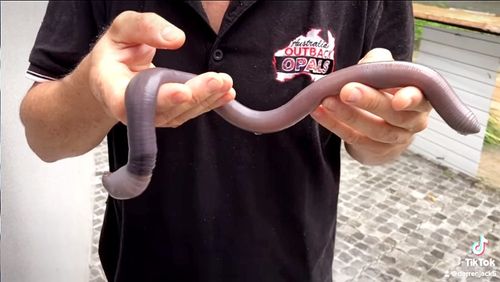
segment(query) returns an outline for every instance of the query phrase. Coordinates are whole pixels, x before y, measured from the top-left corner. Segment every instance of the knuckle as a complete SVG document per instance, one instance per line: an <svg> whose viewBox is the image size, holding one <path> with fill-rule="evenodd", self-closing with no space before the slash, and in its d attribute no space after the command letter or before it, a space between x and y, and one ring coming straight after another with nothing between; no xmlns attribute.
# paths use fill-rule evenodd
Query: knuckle
<svg viewBox="0 0 500 282"><path fill-rule="evenodd" d="M402 144L400 145L408 144L413 138L413 136L414 134L410 132L406 132L402 134L401 134L398 140L397 144Z"/></svg>
<svg viewBox="0 0 500 282"><path fill-rule="evenodd" d="M392 120L391 123L396 126L403 127L407 127L409 123L410 125L411 123L411 112L410 114L398 112L395 112L391 117Z"/></svg>
<svg viewBox="0 0 500 282"><path fill-rule="evenodd" d="M210 109L211 104L210 104L208 100L208 96L204 93L198 93L198 95L193 95L192 101L193 103L192 105L194 109L194 107L198 107L203 109L206 110Z"/></svg>
<svg viewBox="0 0 500 282"><path fill-rule="evenodd" d="M117 16L113 22L119 22L117 23L128 20L131 18L136 17L138 13L134 11L130 10L129 10L121 12L118 16Z"/></svg>
<svg viewBox="0 0 500 282"><path fill-rule="evenodd" d="M427 128L429 120L428 119L428 115L424 113L417 113L417 112L405 118L401 117L400 121L399 119L398 121L402 128L403 126L408 132L412 133L416 133L424 130Z"/></svg>
<svg viewBox="0 0 500 282"><path fill-rule="evenodd" d="M371 111L378 109L381 105L381 99L378 95L370 99L366 99L364 106L365 109Z"/></svg>
<svg viewBox="0 0 500 282"><path fill-rule="evenodd" d="M381 142L391 144L397 144L401 143L404 138L404 133L399 131L400 130L394 130L394 126L385 126L381 128L377 128L373 133L373 139L374 139Z"/></svg>
<svg viewBox="0 0 500 282"><path fill-rule="evenodd" d="M213 105L206 100L208 99L205 99L199 102L201 103L199 103L200 107L204 110L202 111L207 111L211 109L211 105Z"/></svg>
<svg viewBox="0 0 500 282"><path fill-rule="evenodd" d="M347 132L343 137L344 142L348 144L359 144L360 136L356 132L350 131L352 132Z"/></svg>
<svg viewBox="0 0 500 282"><path fill-rule="evenodd" d="M373 133L373 139L377 140L381 142L388 143L393 143L396 138L397 140L397 138L394 133L390 128L389 126L384 126L380 128L375 128L375 129Z"/></svg>
<svg viewBox="0 0 500 282"><path fill-rule="evenodd" d="M202 104L204 99L203 98L201 94L202 93L194 93L194 95L192 95L192 97L191 101L192 107L195 107Z"/></svg>
<svg viewBox="0 0 500 282"><path fill-rule="evenodd" d="M136 19L138 14L138 13L134 11L128 10L129 11L124 11L122 12L117 16L115 18L112 22L110 27L110 31L115 33L118 32L121 27L132 19Z"/></svg>
<svg viewBox="0 0 500 282"><path fill-rule="evenodd" d="M133 26L142 32L146 33L154 29L154 25L155 13L141 13L134 11L129 10L120 13L113 21L110 27L110 31L115 33L119 33L121 29L127 26Z"/></svg>
<svg viewBox="0 0 500 282"><path fill-rule="evenodd" d="M406 144L413 134L407 131L402 132L394 133L390 137L389 143L394 144Z"/></svg>
<svg viewBox="0 0 500 282"><path fill-rule="evenodd" d="M158 124L167 124L172 118L172 114L168 108L166 109L158 108L156 109L155 122Z"/></svg>
<svg viewBox="0 0 500 282"><path fill-rule="evenodd" d="M150 16L148 14L151 14L149 13L147 14L139 14L135 19L135 23L137 28L143 33L147 33L146 34L151 32L154 31L155 27Z"/></svg>
<svg viewBox="0 0 500 282"><path fill-rule="evenodd" d="M349 124L353 124L356 122L357 118L357 116L354 111L348 110L342 110L344 111L340 112L338 116L341 118L344 123Z"/></svg>
<svg viewBox="0 0 500 282"><path fill-rule="evenodd" d="M173 119L168 122L167 121L167 126L173 128L177 128L183 124L185 122L176 118L175 118Z"/></svg>
<svg viewBox="0 0 500 282"><path fill-rule="evenodd" d="M428 124L429 122L427 118L419 122L412 128L411 132L420 132L424 130L428 127Z"/></svg>

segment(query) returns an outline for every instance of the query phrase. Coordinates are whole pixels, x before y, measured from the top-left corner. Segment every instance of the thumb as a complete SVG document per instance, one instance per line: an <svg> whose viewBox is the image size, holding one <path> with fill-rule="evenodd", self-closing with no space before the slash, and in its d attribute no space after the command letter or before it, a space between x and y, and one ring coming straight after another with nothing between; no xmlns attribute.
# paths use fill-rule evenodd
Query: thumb
<svg viewBox="0 0 500 282"><path fill-rule="evenodd" d="M383 61L394 61L394 57L393 59L391 52L387 49L383 48L375 48L366 53L366 54L358 63L380 62Z"/></svg>
<svg viewBox="0 0 500 282"><path fill-rule="evenodd" d="M108 31L108 35L113 42L126 45L145 44L155 48L166 49L176 49L183 45L185 38L184 32L167 21L155 13L140 13L132 11L125 11L118 15L113 21Z"/></svg>

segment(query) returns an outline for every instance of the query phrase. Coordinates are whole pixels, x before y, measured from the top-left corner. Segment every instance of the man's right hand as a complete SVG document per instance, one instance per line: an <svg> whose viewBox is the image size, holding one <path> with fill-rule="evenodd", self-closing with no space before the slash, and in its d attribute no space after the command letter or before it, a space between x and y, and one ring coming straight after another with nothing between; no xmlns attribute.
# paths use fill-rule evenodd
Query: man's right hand
<svg viewBox="0 0 500 282"><path fill-rule="evenodd" d="M89 73L89 84L92 92L97 100L101 102L108 114L118 120L126 123L124 99L124 92L129 81L137 72L152 67L152 60L156 49L176 49L181 47L186 39L182 31L154 13L140 13L127 11L120 14L113 22L107 31L96 44L89 55L90 66ZM222 73L209 72L200 75L183 84L173 83L163 85L159 90L156 115L156 126L167 127L176 127L190 119L225 104L234 99L235 95L230 75Z"/></svg>

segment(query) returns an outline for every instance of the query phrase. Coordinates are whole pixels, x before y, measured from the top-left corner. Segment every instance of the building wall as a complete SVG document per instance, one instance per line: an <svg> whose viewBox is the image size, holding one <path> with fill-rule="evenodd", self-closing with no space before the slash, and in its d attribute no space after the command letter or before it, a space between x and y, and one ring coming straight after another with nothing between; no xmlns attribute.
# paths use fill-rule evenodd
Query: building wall
<svg viewBox="0 0 500 282"><path fill-rule="evenodd" d="M48 164L39 160L29 148L25 140L24 131L19 118L19 107L22 97L32 83L23 76L28 64L28 55L34 41L36 33L45 12L46 2L1 1L2 16L1 85L2 104L1 141L2 148L1 161L1 190L2 194L1 213L1 281L48 281L52 282L81 281L89 281L89 264L92 222L92 205L91 184L94 168L92 154Z"/></svg>
<svg viewBox="0 0 500 282"><path fill-rule="evenodd" d="M496 88L495 83L500 65L500 37L491 35L459 30L450 30L433 27L425 27L422 36L419 49L416 51L414 61L433 68L446 78L463 102L469 106L479 119L482 129L479 134L465 136L458 134L446 125L434 110L431 114L431 118L428 129L418 135L410 149L434 161L473 176L476 176L479 164L492 96Z"/></svg>

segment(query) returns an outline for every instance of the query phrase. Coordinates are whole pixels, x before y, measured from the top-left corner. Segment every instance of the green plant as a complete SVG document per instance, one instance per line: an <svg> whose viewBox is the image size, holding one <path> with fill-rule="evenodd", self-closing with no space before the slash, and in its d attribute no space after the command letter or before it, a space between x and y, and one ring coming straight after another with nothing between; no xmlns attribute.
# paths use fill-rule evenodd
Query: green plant
<svg viewBox="0 0 500 282"><path fill-rule="evenodd" d="M420 42L423 33L424 27L428 26L431 27L436 27L453 30L468 30L466 29L455 26L450 25L437 22L419 19L415 18L414 21L414 36L415 50L419 50Z"/></svg>
<svg viewBox="0 0 500 282"><path fill-rule="evenodd" d="M491 144L500 145L500 117L493 114L489 118L486 130L484 142L488 144Z"/></svg>

